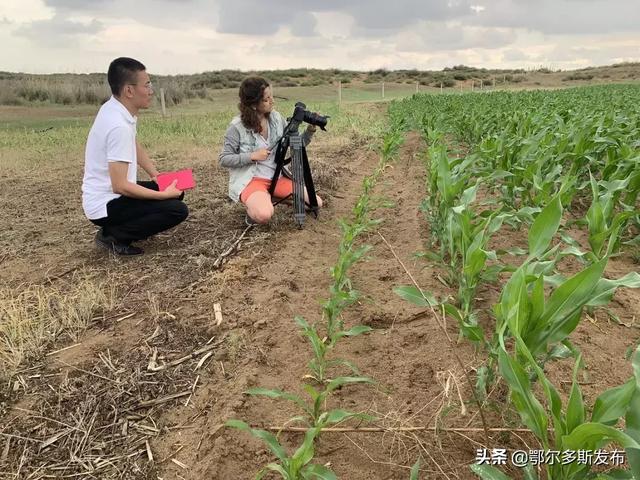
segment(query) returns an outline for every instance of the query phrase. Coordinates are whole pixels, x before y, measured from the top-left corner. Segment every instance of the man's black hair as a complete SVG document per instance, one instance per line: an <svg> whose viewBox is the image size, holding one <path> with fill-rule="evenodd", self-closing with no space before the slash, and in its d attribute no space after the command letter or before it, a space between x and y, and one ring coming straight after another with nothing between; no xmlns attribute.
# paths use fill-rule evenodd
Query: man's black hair
<svg viewBox="0 0 640 480"><path fill-rule="evenodd" d="M137 76L137 72L146 70L146 67L140 62L134 59L126 57L119 57L112 61L109 67L107 77L112 93L117 96L122 92L123 87L127 84L135 83Z"/></svg>

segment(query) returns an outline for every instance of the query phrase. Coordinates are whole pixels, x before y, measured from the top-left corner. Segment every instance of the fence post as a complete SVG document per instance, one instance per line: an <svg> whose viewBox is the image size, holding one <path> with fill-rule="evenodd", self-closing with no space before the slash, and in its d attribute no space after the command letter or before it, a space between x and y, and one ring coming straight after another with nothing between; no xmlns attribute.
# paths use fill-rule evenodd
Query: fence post
<svg viewBox="0 0 640 480"><path fill-rule="evenodd" d="M384 100L385 96L385 85L384 80L381 85L381 91L382 97Z"/></svg>
<svg viewBox="0 0 640 480"><path fill-rule="evenodd" d="M443 84L444 83L440 82L440 93L444 92L443 91Z"/></svg>
<svg viewBox="0 0 640 480"><path fill-rule="evenodd" d="M342 101L342 95L341 80L338 80L338 104L341 105Z"/></svg>
<svg viewBox="0 0 640 480"><path fill-rule="evenodd" d="M416 85L416 93L420 92L419 91L419 83L417 80Z"/></svg>
<svg viewBox="0 0 640 480"><path fill-rule="evenodd" d="M165 97L165 93L164 88L160 88L160 92L161 108L163 117L166 116L166 110Z"/></svg>

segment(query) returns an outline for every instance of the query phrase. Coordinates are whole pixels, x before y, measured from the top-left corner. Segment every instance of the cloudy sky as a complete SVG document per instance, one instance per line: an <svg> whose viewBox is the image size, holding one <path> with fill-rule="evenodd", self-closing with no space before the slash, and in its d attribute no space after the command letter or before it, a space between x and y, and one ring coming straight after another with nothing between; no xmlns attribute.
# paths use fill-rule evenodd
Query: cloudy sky
<svg viewBox="0 0 640 480"><path fill-rule="evenodd" d="M640 61L640 0L299 0L0 0L0 70L38 73L65 72L104 72L110 60L118 56L131 56L143 61L151 73L166 74L190 73L223 69L272 69L298 67L339 68L358 70L414 68L419 69L438 69L459 64L490 68L541 67L569 69L628 61Z"/></svg>

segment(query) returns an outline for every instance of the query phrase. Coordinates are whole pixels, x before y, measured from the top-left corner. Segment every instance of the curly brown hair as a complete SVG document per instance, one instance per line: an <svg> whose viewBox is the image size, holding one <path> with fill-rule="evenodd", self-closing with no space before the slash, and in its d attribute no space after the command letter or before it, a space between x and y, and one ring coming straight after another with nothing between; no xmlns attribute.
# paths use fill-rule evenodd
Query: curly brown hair
<svg viewBox="0 0 640 480"><path fill-rule="evenodd" d="M239 95L240 101L238 106L242 123L245 127L255 132L259 132L261 128L260 117L256 110L257 105L262 101L265 89L270 86L267 80L261 77L256 76L252 76L244 79L241 83L239 90Z"/></svg>

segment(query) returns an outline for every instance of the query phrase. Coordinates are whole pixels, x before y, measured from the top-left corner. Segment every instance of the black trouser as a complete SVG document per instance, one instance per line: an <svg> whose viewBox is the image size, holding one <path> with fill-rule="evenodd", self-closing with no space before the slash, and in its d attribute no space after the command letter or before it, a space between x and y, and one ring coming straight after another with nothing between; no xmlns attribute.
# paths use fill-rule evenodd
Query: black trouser
<svg viewBox="0 0 640 480"><path fill-rule="evenodd" d="M188 208L182 200L184 196L184 192L179 198L160 200L137 199L123 196L112 200L107 203L107 217L91 220L94 224L103 227L104 235L113 237L120 243L129 244L135 241L145 239L154 234L164 231L177 225L186 219L188 215ZM158 191L158 185L152 181L138 181L138 185Z"/></svg>

